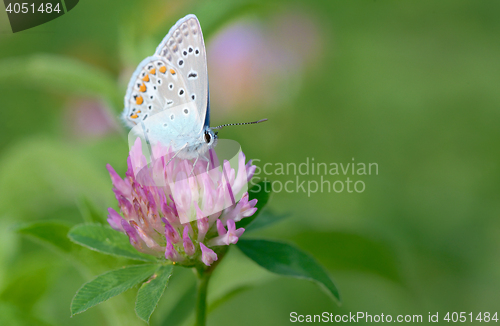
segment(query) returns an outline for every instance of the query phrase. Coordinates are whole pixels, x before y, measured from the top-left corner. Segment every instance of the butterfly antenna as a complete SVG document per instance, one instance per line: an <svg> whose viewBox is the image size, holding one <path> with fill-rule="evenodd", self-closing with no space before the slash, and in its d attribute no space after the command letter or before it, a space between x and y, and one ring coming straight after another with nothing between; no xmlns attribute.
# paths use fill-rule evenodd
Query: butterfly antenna
<svg viewBox="0 0 500 326"><path fill-rule="evenodd" d="M237 123L227 124L220 125L216 127L215 127L210 128L215 130L218 129L222 129L224 127L229 126L242 125L251 124L255 124L263 122L269 120L267 119L262 119L258 121L257 121L241 123Z"/></svg>

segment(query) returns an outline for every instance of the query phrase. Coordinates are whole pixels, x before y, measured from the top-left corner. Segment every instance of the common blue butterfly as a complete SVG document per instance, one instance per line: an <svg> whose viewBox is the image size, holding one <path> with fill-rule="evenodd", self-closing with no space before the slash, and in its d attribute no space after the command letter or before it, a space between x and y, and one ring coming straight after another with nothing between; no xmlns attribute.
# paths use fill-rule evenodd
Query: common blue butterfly
<svg viewBox="0 0 500 326"><path fill-rule="evenodd" d="M132 75L125 98L125 108L123 114L123 120L137 134L143 135L149 143L154 144L159 142L171 148L179 159L192 159L196 158L195 165L199 158L208 159L205 154L217 144L218 135L213 130L232 125L251 124L266 121L265 119L253 122L222 125L210 128L210 108L206 52L202 33L199 21L195 15L190 14L181 19L173 26L157 48L154 55L143 60Z"/></svg>

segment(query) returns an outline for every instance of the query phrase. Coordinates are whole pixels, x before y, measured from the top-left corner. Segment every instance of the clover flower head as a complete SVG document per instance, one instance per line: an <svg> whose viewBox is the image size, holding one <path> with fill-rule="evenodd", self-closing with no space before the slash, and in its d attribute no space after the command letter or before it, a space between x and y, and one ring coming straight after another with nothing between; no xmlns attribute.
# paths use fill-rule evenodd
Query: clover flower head
<svg viewBox="0 0 500 326"><path fill-rule="evenodd" d="M132 245L140 252L152 255L160 259L163 257L184 266L195 266L201 262L208 266L218 259L217 253L225 246L237 243L245 229L236 227L236 222L255 214L257 199L250 201L246 187L256 168L251 162L245 163L245 155L240 151L237 158L238 166L237 173L227 160L220 165L215 151L209 150L210 162L199 160L194 167L192 161L174 158L174 152L158 143L152 150L154 159L149 165L142 151L142 144L139 137L132 147L127 160L128 166L125 178L121 178L108 163L107 168L110 174L114 193L120 209L120 214L112 208L108 209L108 223L114 229L127 235Z"/></svg>

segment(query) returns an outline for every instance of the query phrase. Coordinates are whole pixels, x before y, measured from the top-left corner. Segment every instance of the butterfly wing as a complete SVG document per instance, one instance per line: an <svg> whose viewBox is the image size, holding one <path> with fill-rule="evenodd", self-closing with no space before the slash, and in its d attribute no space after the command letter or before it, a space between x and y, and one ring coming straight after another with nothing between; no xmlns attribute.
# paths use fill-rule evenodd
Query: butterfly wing
<svg viewBox="0 0 500 326"><path fill-rule="evenodd" d="M193 15L188 15L177 22L170 30L158 47L154 55L145 59L141 62L132 76L125 97L125 109L123 113L123 119L127 125L134 129L134 134L147 136L154 143L158 141L179 148L185 144L192 145L198 142L204 126L208 121L207 107L208 103L208 83L205 46L198 19Z"/></svg>
<svg viewBox="0 0 500 326"><path fill-rule="evenodd" d="M209 118L208 105L209 101L207 63L206 58L206 52L202 32L199 21L195 15L187 15L176 23L171 29L167 35L156 49L155 55L166 59L167 63L177 68L182 77L186 79L187 88L189 92L186 97L195 101L199 116L204 123L199 129L203 129L203 126L209 124Z"/></svg>
<svg viewBox="0 0 500 326"><path fill-rule="evenodd" d="M131 78L125 98L125 109L123 115L124 121L132 128L142 121L146 121L150 117L158 113L173 107L187 103L191 101L186 95L188 91L186 83L177 70L166 62L164 58L154 56L147 58L141 62Z"/></svg>
<svg viewBox="0 0 500 326"><path fill-rule="evenodd" d="M177 68L172 66L163 57L153 56L147 58L141 62L133 75L129 84L127 94L125 98L125 108L123 116L123 120L132 128L133 134L147 138L153 144L160 142L166 145L171 145L174 149L178 149L186 143L190 144L197 141L201 132L204 117L199 116L194 100L188 97L188 86Z"/></svg>

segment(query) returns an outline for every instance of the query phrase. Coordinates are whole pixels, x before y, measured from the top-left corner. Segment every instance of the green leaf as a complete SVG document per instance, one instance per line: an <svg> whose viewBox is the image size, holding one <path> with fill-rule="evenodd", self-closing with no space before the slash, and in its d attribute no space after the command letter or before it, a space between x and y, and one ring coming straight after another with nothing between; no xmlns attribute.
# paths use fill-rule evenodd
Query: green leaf
<svg viewBox="0 0 500 326"><path fill-rule="evenodd" d="M71 228L69 225L56 221L44 221L42 222L35 222L23 224L14 228L19 233L25 235L34 240L48 246L58 252L75 265L75 267L87 277L122 265L127 262L121 258L111 258L85 248L72 242L68 237L68 233Z"/></svg>
<svg viewBox="0 0 500 326"><path fill-rule="evenodd" d="M121 91L116 85L114 78L105 72L94 66L92 66L80 61L61 56L42 54L44 55L39 54L27 57L5 59L0 62L0 81L15 82L30 86L35 85L57 91L61 93L71 92L81 95L91 95L104 97L115 106L122 109L123 103L123 96ZM29 80L22 76L30 75Z"/></svg>
<svg viewBox="0 0 500 326"><path fill-rule="evenodd" d="M70 253L74 250L76 246L69 240L67 236L70 226L67 224L55 221L44 221L40 222L35 222L23 225L16 227L16 231L21 234L27 235L34 238L39 241L43 242L52 246L66 253Z"/></svg>
<svg viewBox="0 0 500 326"><path fill-rule="evenodd" d="M252 231L266 227L267 227L280 221L290 216L288 213L277 215L267 210L265 213L261 214L259 218L257 219L252 223L245 229L245 232Z"/></svg>
<svg viewBox="0 0 500 326"><path fill-rule="evenodd" d="M154 257L138 252L130 243L128 237L124 234L112 229L110 227L99 224L81 224L74 227L69 231L68 236L72 241L93 250L106 254L124 257L131 259L153 262L157 261Z"/></svg>
<svg viewBox="0 0 500 326"><path fill-rule="evenodd" d="M288 244L265 240L254 240L240 239L237 244L238 248L251 259L261 266L274 273L282 275L308 279L317 283L327 290L337 302L341 301L338 289L326 271L313 257L302 251Z"/></svg>
<svg viewBox="0 0 500 326"><path fill-rule="evenodd" d="M173 265L161 265L158 269L147 282L143 283L138 292L135 308L137 315L143 320L148 323L150 317L156 308L158 303L166 288L170 277L173 271Z"/></svg>
<svg viewBox="0 0 500 326"><path fill-rule="evenodd" d="M239 228L243 227L244 228L251 223L258 217L262 210L268 202L270 198L271 194L271 188L268 181L262 181L253 186L248 192L249 196L249 200L257 199L258 201L256 205L257 209L256 213L254 215L245 218L236 223L236 227ZM267 182L267 185L264 184Z"/></svg>
<svg viewBox="0 0 500 326"><path fill-rule="evenodd" d="M94 279L86 283L78 290L71 303L71 316L85 311L91 307L103 302L131 288L151 276L158 267L158 265L152 264L146 264L144 265L136 265L124 267L120 269L104 273L98 276Z"/></svg>

